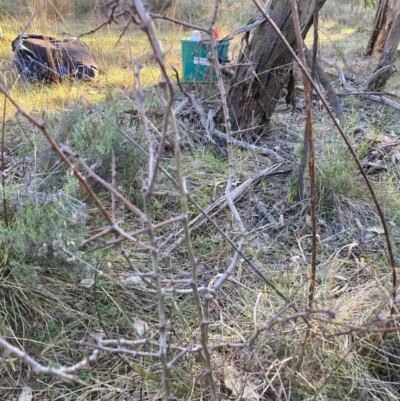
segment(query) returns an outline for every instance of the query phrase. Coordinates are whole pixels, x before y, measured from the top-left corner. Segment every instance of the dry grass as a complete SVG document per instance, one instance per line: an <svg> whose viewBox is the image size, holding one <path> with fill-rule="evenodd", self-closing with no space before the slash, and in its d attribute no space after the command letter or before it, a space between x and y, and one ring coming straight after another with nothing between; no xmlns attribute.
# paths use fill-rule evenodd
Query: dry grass
<svg viewBox="0 0 400 401"><path fill-rule="evenodd" d="M11 43L19 32L24 31L27 18L23 18L24 12L18 13L11 9L12 15L6 16L2 21L2 28L4 32L4 38L0 43L0 57L2 61L0 72L0 82L7 84L13 96L26 110L41 113L64 107L64 103L72 99L84 98L95 103L110 93L120 93L131 94L134 80L132 69L132 62L139 62L142 66L142 84L147 87L157 84L160 78L160 74L152 56L152 52L145 35L136 26L129 30L128 34L118 39L122 32L121 27L111 25L83 39L92 49L98 60L100 68L98 81L93 85L84 85L75 83L52 86L25 83L18 79L16 74L10 70L12 56ZM49 20L46 14L41 15L42 23L35 18L33 24L28 28L28 32L43 32L56 37L62 37L64 32L79 34L86 32L98 25L101 20L101 14L97 13L92 16L89 13L90 23L82 20L81 16L77 16L76 20L61 18ZM191 35L189 31L162 21L155 22L159 32L159 38L166 53L166 64L168 68L174 67L181 71L180 39ZM245 24L249 12L240 14L236 13L238 5L234 5L228 14L223 13L218 26L221 35L227 34L239 24ZM188 5L182 0L177 6L184 10L190 7L197 9L194 5ZM178 17L185 17L184 12L181 16L178 9L172 14ZM201 18L207 20L208 12L202 14ZM5 115L10 116L13 112L9 110ZM2 113L3 105L0 105L0 112ZM30 7L35 10L35 3Z"/></svg>

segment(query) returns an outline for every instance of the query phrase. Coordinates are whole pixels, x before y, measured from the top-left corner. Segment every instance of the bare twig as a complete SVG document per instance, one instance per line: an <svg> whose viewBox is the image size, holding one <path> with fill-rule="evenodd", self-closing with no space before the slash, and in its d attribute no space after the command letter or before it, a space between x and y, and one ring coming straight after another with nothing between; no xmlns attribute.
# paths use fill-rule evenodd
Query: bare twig
<svg viewBox="0 0 400 401"><path fill-rule="evenodd" d="M207 213L194 199L189 193L188 195L188 199L194 207L198 210L200 215L214 227L221 236L233 249L238 250L237 246L222 228ZM90 103L90 107L100 115L119 133L128 141L133 144L145 157L147 154L146 150L129 135L125 132L117 125L96 106ZM256 274L259 278L259 279L272 289L280 298L286 302L288 302L286 297L278 289L274 284L261 274L248 257L241 251L240 255L255 275ZM174 186L178 186L177 182L167 170L162 166L159 167L162 172Z"/></svg>
<svg viewBox="0 0 400 401"><path fill-rule="evenodd" d="M163 15L151 12L150 15L152 18L161 19L172 22L179 25L196 30L207 33L209 32L209 28L191 23L186 22L188 21L181 20L165 15Z"/></svg>
<svg viewBox="0 0 400 401"><path fill-rule="evenodd" d="M238 248L233 257L230 265L226 271L219 277L217 281L212 287L214 291L217 291L233 272L238 262L240 256L240 252L242 251L245 244L245 240L243 238L240 242L239 240Z"/></svg>
<svg viewBox="0 0 400 401"><path fill-rule="evenodd" d="M156 178L160 163L162 153L167 136L168 124L174 117L172 111L174 96L173 86L166 72L164 61L164 56L159 44L154 25L147 11L140 0L134 0L134 7L130 11L136 13L141 27L148 37L161 72L161 85L164 90L165 101L164 106L164 118L160 144L158 154L154 158L154 153L152 139L147 124L147 120L145 112L143 94L140 79L138 79L139 90L138 93L141 98L140 105L140 110L142 121L144 125L148 149L149 165L149 171L147 183L143 189L146 220L145 222L148 229L151 244L153 249L151 253L153 276L152 278L157 292L158 304L159 329L160 333L158 356L161 362L163 374L163 381L166 399L170 399L175 398L171 392L170 373L171 368L168 362L168 350L166 326L165 305L165 292L162 287L158 276L159 268L159 259L158 242L151 221L151 206L150 202Z"/></svg>
<svg viewBox="0 0 400 401"><path fill-rule="evenodd" d="M256 173L232 191L231 196L232 201L235 202L239 201L251 187L257 184L261 178L265 177L271 174L279 168L282 164L279 164L269 167ZM205 215L210 217L214 217L218 213L228 206L225 194L217 200L206 208L204 210ZM197 217L190 221L189 225L191 230L197 229L207 220L203 214L197 215ZM170 253L177 246L183 242L183 236L177 240L169 247L167 252ZM178 236L182 234L183 230L181 230L173 236Z"/></svg>
<svg viewBox="0 0 400 401"><path fill-rule="evenodd" d="M0 347L4 349L8 353L20 359L32 368L33 372L36 374L44 374L62 378L66 380L70 380L79 384L84 385L88 385L74 374L79 371L83 368L89 366L90 363L96 361L99 351L96 349L93 350L91 354L86 357L76 364L69 367L62 367L56 368L43 366L30 356L26 353L22 351L18 348L11 345L8 341L1 337L0 338Z"/></svg>

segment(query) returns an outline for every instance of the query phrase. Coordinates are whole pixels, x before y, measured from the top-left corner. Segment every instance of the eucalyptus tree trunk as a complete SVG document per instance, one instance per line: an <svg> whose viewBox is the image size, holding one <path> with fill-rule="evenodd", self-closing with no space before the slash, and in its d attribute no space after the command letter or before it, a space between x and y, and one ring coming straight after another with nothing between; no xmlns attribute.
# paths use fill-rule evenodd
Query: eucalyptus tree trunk
<svg viewBox="0 0 400 401"><path fill-rule="evenodd" d="M230 115L233 130L243 130L253 127L268 126L272 114L278 101L282 96L282 90L288 78L291 67L291 55L270 24L266 21L257 27L251 37L247 32L244 39L245 45L239 58L239 62L245 65L236 69L236 73L230 84L230 88L228 92L228 104L230 108ZM279 28L291 46L295 48L296 40L291 13L290 0L272 0L268 13ZM326 0L300 0L298 3L300 24L303 38L305 37L313 21L313 14L317 1L320 9ZM252 131L257 134L261 133L263 129L259 128Z"/></svg>
<svg viewBox="0 0 400 401"><path fill-rule="evenodd" d="M369 79L367 85L367 89L371 91L378 90L384 88L392 73L392 66L395 60L398 46L400 39L400 0L380 0L376 11L374 23L374 28L367 47L367 55L380 55L378 64L374 73Z"/></svg>

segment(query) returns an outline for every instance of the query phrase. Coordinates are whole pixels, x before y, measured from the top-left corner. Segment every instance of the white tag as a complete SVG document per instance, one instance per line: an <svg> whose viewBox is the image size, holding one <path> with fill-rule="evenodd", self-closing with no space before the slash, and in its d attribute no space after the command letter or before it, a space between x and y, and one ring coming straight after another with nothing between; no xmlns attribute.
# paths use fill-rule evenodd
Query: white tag
<svg viewBox="0 0 400 401"><path fill-rule="evenodd" d="M193 62L194 64L206 66L210 66L210 63L206 58L194 57Z"/></svg>

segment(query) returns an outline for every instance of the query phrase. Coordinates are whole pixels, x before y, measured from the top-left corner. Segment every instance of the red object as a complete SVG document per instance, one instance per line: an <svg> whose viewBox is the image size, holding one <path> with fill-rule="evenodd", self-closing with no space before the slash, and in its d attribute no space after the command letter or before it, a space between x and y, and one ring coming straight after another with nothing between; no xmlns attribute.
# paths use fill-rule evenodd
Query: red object
<svg viewBox="0 0 400 401"><path fill-rule="evenodd" d="M215 39L218 39L219 37L219 35L216 29L213 29L213 35Z"/></svg>

